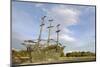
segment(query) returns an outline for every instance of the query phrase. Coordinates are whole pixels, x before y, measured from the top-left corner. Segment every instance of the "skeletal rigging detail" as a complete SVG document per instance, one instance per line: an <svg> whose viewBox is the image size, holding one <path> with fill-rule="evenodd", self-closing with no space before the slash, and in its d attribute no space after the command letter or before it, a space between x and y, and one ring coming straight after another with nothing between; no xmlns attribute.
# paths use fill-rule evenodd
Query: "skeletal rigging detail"
<svg viewBox="0 0 100 67"><path fill-rule="evenodd" d="M56 29L57 29L56 32L56 38L57 36L56 40L52 39L51 38L51 31L54 26L52 26L53 19L49 19L48 21L49 25L47 28L48 30L48 35L47 42L47 46L50 45L50 41L52 41L56 43L57 45L61 45L61 43L59 43L59 33L61 30L59 28L60 24L57 24ZM27 49L28 47L28 45L37 44L38 47L40 45L40 41L43 40L41 38L43 30L44 25L45 25L44 21L47 16L44 16L40 19L42 20L40 26L40 30L39 35L37 41L38 42L36 42L32 40L25 40L23 44L24 45L25 45Z"/></svg>
<svg viewBox="0 0 100 67"><path fill-rule="evenodd" d="M52 23L53 19L49 20L48 20L50 24L50 25L51 26L47 27L49 31L48 36L47 45L49 45L50 39L51 28L55 27L51 25L53 24Z"/></svg>

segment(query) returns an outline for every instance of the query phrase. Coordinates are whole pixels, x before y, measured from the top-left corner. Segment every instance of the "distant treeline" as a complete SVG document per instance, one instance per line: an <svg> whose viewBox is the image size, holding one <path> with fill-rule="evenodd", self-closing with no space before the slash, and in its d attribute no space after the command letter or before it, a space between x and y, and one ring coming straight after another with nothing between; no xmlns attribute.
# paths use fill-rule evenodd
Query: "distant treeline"
<svg viewBox="0 0 100 67"><path fill-rule="evenodd" d="M91 56L95 56L96 54L92 52L86 52L82 51L84 52L76 52L66 53L66 57L78 57Z"/></svg>

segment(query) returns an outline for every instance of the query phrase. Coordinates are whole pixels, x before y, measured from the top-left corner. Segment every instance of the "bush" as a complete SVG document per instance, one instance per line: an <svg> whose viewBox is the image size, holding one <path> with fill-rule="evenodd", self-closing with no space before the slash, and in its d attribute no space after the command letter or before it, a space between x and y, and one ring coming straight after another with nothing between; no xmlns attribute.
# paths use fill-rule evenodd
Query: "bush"
<svg viewBox="0 0 100 67"><path fill-rule="evenodd" d="M72 52L70 53L66 53L66 56L69 57L77 57L90 56L95 56L95 53L91 52Z"/></svg>

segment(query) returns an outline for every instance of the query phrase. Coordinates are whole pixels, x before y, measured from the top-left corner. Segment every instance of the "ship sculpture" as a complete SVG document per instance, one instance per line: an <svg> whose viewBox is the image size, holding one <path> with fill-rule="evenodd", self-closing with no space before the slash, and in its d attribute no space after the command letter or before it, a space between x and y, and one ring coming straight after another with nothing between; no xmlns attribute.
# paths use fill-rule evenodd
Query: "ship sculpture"
<svg viewBox="0 0 100 67"><path fill-rule="evenodd" d="M65 46L61 46L63 45L59 42L59 34L61 30L59 29L60 25L61 24L57 24L56 27L57 28L56 32L55 32L57 36L55 37L57 37L56 40L50 38L51 32L51 31L54 26L52 26L53 19L48 20L49 24L48 22L49 26L47 27L48 31L48 39L46 40L41 39L42 31L43 33L43 28L45 24L44 22L46 17L47 16L43 16L41 19L42 21L40 25L40 29L39 36L37 40L38 41L32 40L23 40L25 41L21 44L26 47L29 59L28 58L29 63L34 63L38 62L36 63L40 62L44 63L42 62L46 63L47 60L50 64L50 62L59 60L59 58L63 52Z"/></svg>

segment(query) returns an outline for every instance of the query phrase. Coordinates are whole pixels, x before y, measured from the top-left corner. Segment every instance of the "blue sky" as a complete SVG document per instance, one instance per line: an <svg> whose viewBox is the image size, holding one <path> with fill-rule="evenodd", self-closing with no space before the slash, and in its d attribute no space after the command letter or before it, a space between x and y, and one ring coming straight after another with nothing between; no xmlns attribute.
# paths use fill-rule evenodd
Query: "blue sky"
<svg viewBox="0 0 100 67"><path fill-rule="evenodd" d="M39 34L39 26L41 21L41 17L45 15L48 17L45 20L45 24L46 24L43 29L42 38L43 39L47 39L48 31L46 28L48 25L48 19L54 19L53 23L51 23L55 26L58 25L56 24L61 24L60 29L61 29L60 36L60 42L66 47L64 51L66 52L75 51L90 51L95 52L95 7L93 6L85 6L73 5L55 4L39 3L23 2L19 2L13 1L12 4L12 47L17 49L26 48L21 45L21 42L22 44L23 40L32 39L37 39ZM51 37L51 38L56 39L56 33L54 31L57 29L54 27L52 30Z"/></svg>

